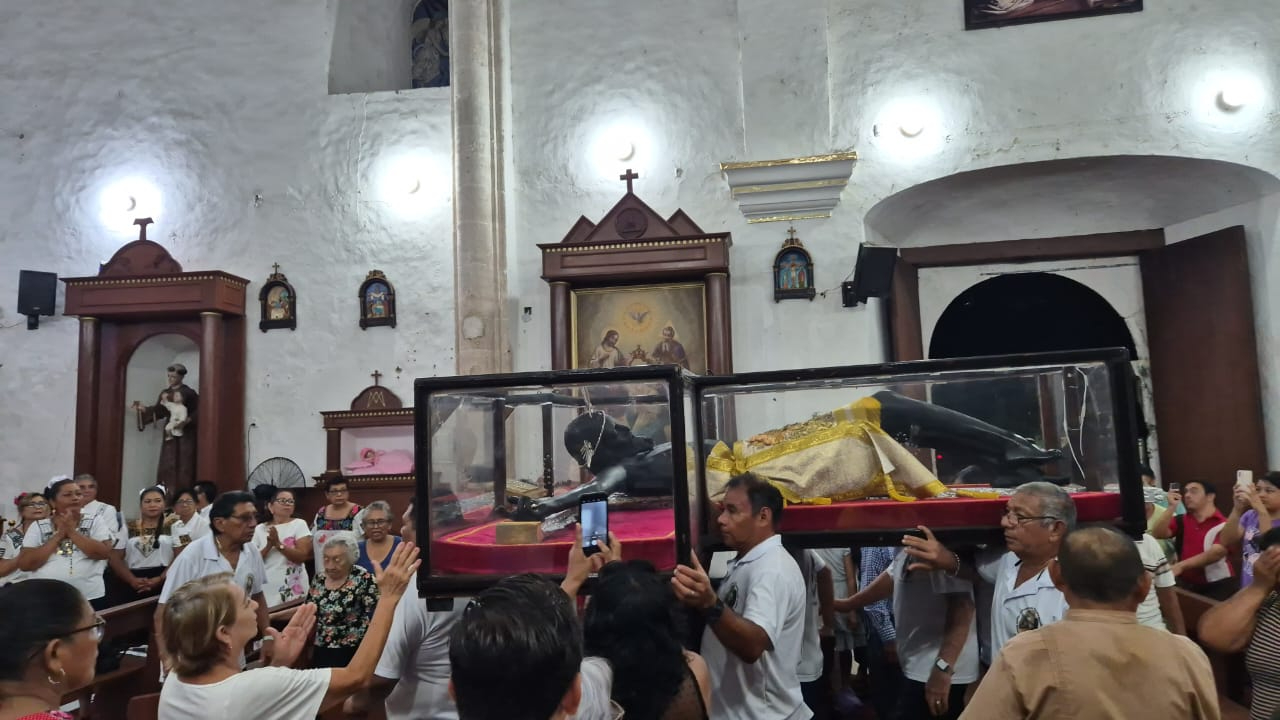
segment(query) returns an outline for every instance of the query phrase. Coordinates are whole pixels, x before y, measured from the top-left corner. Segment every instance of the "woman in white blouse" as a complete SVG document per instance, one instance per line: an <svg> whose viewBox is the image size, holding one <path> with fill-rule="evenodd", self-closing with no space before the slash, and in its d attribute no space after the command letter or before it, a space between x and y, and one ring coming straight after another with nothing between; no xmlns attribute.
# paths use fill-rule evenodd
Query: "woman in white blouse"
<svg viewBox="0 0 1280 720"><path fill-rule="evenodd" d="M182 489L177 492L174 498L174 516L169 522L169 532L173 540L175 555L191 542L210 533L209 520L197 510L197 502L195 492L188 489Z"/></svg>
<svg viewBox="0 0 1280 720"><path fill-rule="evenodd" d="M270 608L306 596L309 585L305 570L305 563L310 559L312 551L311 531L305 521L293 517L296 503L294 494L289 489L277 488L266 506L271 518L256 527L253 540L255 546L262 556L266 571L263 592Z"/></svg>
<svg viewBox="0 0 1280 720"><path fill-rule="evenodd" d="M163 486L151 486L140 492L140 511L137 519L126 523L126 530L117 541L115 550L123 552L123 567L115 566L118 577L139 596L147 596L158 592L163 586L167 571L174 558L174 538L165 532L164 522L165 492Z"/></svg>
<svg viewBox="0 0 1280 720"><path fill-rule="evenodd" d="M50 518L33 523L24 538L24 546L19 558L19 568L29 572L31 577L61 580L77 587L95 610L106 607L104 575L114 538L110 530L100 517L82 516L80 504L82 496L79 487L69 478L59 478L47 488L45 495L51 502L53 511Z"/></svg>
<svg viewBox="0 0 1280 720"><path fill-rule="evenodd" d="M284 631L268 630L275 644L271 667L242 670L238 661L239 650L258 635L256 604L226 573L190 581L173 593L163 607L164 652L173 661L173 672L162 688L158 716L162 720L193 720L249 717L282 720L313 720L325 702L345 698L369 685L388 636L397 605L419 566L417 547L411 543L401 543L386 571L377 573L380 598L365 637L348 666L336 668L290 669L302 650L315 624L315 605L301 605Z"/></svg>
<svg viewBox="0 0 1280 720"><path fill-rule="evenodd" d="M19 513L19 519L14 526L0 529L0 586L21 581L29 574L19 569L18 558L24 543L25 534L32 524L49 516L50 504L40 492L24 492L17 496L14 501Z"/></svg>

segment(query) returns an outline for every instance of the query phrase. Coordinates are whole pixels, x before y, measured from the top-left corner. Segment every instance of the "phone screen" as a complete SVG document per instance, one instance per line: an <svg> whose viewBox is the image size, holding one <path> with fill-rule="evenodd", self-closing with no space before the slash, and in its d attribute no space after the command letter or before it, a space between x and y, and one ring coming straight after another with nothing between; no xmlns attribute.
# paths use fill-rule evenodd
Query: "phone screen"
<svg viewBox="0 0 1280 720"><path fill-rule="evenodd" d="M584 497L580 504L580 522L582 527L583 549L584 553L588 555L598 552L601 548L596 545L597 540L601 545L608 545L608 518L607 497Z"/></svg>

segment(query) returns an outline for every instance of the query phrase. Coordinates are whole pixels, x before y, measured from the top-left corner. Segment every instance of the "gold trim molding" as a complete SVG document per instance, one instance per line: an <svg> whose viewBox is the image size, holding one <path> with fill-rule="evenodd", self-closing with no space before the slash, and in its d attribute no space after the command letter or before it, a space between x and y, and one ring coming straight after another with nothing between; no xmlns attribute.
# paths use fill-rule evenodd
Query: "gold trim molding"
<svg viewBox="0 0 1280 720"><path fill-rule="evenodd" d="M857 160L858 156L855 151L849 151L837 153L774 160L754 161L748 161L720 163L720 171L732 170L822 163L827 162Z"/></svg>
<svg viewBox="0 0 1280 720"><path fill-rule="evenodd" d="M769 222L786 222L802 220L823 219L830 218L832 214L829 212L824 213L784 215L778 215L747 219L748 224L764 223Z"/></svg>

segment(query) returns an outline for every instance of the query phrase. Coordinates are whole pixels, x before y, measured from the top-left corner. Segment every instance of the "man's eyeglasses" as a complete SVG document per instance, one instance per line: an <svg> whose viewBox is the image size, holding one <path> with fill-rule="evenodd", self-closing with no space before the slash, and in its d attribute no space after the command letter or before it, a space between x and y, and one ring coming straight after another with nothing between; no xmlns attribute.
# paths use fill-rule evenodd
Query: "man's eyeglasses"
<svg viewBox="0 0 1280 720"><path fill-rule="evenodd" d="M196 504L192 499L183 499L175 502L174 505L177 506L188 506Z"/></svg>
<svg viewBox="0 0 1280 720"><path fill-rule="evenodd" d="M1011 519L1016 523L1020 525L1035 520L1059 520L1060 518L1050 515L1030 516L1021 514L1009 509L1003 513L1002 517Z"/></svg>
<svg viewBox="0 0 1280 720"><path fill-rule="evenodd" d="M252 513L245 513L238 515L234 515L228 516L228 519L237 520L243 523L249 523L255 520L256 516Z"/></svg>

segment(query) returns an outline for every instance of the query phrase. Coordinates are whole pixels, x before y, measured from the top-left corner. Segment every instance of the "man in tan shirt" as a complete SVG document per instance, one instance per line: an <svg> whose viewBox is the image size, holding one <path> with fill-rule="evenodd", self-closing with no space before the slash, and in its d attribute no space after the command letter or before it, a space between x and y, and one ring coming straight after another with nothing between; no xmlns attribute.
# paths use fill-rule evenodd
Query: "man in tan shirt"
<svg viewBox="0 0 1280 720"><path fill-rule="evenodd" d="M1137 718L1175 718L1219 720L1220 714L1211 667L1204 653L1190 639L1136 623L1136 609L1148 592L1151 579L1132 540L1113 528L1096 526L1071 531L1063 541L1056 562L1049 563L1052 579L1065 595L1070 609L1061 621L1015 637L1007 643L966 708L961 720L1002 720L1008 718L1126 720Z"/></svg>

